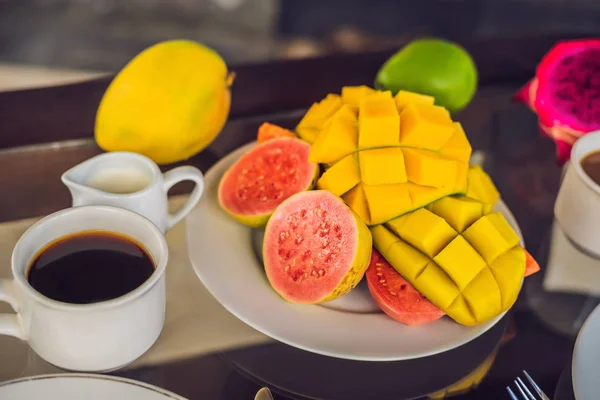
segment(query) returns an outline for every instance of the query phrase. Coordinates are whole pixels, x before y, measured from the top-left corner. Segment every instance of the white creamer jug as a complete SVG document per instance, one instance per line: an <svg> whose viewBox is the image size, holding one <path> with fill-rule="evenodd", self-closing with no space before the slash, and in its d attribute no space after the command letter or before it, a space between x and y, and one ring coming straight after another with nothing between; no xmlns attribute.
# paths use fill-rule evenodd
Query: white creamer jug
<svg viewBox="0 0 600 400"><path fill-rule="evenodd" d="M90 205L107 205L119 207L136 212L153 222L164 234L188 214L199 201L204 189L204 181L201 171L191 166L184 166L175 168L163 174L155 163L148 158L139 154L130 152L108 152L91 158L66 171L61 178L63 183L67 186L71 193L73 206ZM167 192L171 187L180 182L187 180L192 181L196 184L187 202L174 214L169 214Z"/></svg>

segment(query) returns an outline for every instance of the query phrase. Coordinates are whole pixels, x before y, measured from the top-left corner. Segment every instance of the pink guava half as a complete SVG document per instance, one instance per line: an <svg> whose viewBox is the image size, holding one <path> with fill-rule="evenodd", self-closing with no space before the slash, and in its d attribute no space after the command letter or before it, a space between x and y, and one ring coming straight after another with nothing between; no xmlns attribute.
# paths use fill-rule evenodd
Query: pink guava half
<svg viewBox="0 0 600 400"><path fill-rule="evenodd" d="M245 154L225 172L219 184L218 193L219 204L227 213L240 222L251 227L263 227L277 206L292 195L299 192L312 189L318 176L319 168L317 164L308 161L308 155L310 151L310 144L296 138L276 138L261 143Z"/></svg>
<svg viewBox="0 0 600 400"><path fill-rule="evenodd" d="M327 191L317 190L295 194L279 205L267 223L263 244L263 258L266 275L273 289L286 300L293 303L310 304L333 300L347 293L359 283L369 265L372 247L372 239L371 234L364 222L338 197Z"/></svg>

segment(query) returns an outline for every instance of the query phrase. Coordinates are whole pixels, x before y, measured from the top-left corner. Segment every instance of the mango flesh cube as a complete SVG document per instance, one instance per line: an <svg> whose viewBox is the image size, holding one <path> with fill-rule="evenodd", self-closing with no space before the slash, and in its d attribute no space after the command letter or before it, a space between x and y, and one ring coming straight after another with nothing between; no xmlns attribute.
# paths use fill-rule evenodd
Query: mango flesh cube
<svg viewBox="0 0 600 400"><path fill-rule="evenodd" d="M484 172L482 168L476 165L474 165L469 167L467 180L468 180L466 196L475 199L487 204L495 204L499 198L499 193L488 174Z"/></svg>
<svg viewBox="0 0 600 400"><path fill-rule="evenodd" d="M363 221L368 224L371 219L366 198L364 192L362 184L358 184L345 194L342 197L351 210L355 212Z"/></svg>
<svg viewBox="0 0 600 400"><path fill-rule="evenodd" d="M433 258L458 235L445 220L435 215L427 209L422 208L413 212L406 214L387 223L387 227L402 239L430 257Z"/></svg>
<svg viewBox="0 0 600 400"><path fill-rule="evenodd" d="M451 158L467 163L469 162L472 151L471 145L460 123L458 122L453 122L454 132L448 141L444 144L440 150L440 153Z"/></svg>
<svg viewBox="0 0 600 400"><path fill-rule="evenodd" d="M491 264L497 257L519 243L519 238L518 236L500 213L496 212L484 216L475 222L467 229L462 234L480 254L487 264Z"/></svg>
<svg viewBox="0 0 600 400"><path fill-rule="evenodd" d="M433 106L435 101L434 97L422 94L401 90L396 94L394 99L399 113L409 104L417 104L428 105Z"/></svg>
<svg viewBox="0 0 600 400"><path fill-rule="evenodd" d="M453 319L457 322L463 325L470 326L476 325L479 321L476 321L474 316L470 309L470 306L462 295L459 295L449 307L445 309L446 313Z"/></svg>
<svg viewBox="0 0 600 400"><path fill-rule="evenodd" d="M367 202L369 211L370 219L366 224L371 225L385 222L401 214L411 208L411 199L406 184L380 185L367 185L362 182L362 185Z"/></svg>
<svg viewBox="0 0 600 400"><path fill-rule="evenodd" d="M410 281L416 279L424 270L427 265L430 261L426 256L402 240L398 239L399 240L391 244L384 256L397 272L401 274L406 279Z"/></svg>
<svg viewBox="0 0 600 400"><path fill-rule="evenodd" d="M409 182L405 183L408 186L414 208L422 207L428 204L445 196L452 194L455 191L451 188L438 188L427 186L423 186Z"/></svg>
<svg viewBox="0 0 600 400"><path fill-rule="evenodd" d="M502 311L501 302L501 294L495 279L492 273L489 269L485 268L474 278L473 282L462 291L462 294L469 306L470 311L474 314L475 319L479 322L484 322L496 316Z"/></svg>
<svg viewBox="0 0 600 400"><path fill-rule="evenodd" d="M454 229L458 232L462 232L473 223L484 215L483 210L483 204L477 201L461 196L447 196L436 201L428 205L427 208L435 214L445 219L450 225Z"/></svg>
<svg viewBox="0 0 600 400"><path fill-rule="evenodd" d="M468 163L456 161L457 173L455 186L454 187L457 193L466 194L468 187L468 171L469 167Z"/></svg>
<svg viewBox="0 0 600 400"><path fill-rule="evenodd" d="M455 128L447 110L438 106L431 106L419 104L408 104L402 111L400 115L400 145L421 148L437 151L450 139L454 132Z"/></svg>
<svg viewBox="0 0 600 400"><path fill-rule="evenodd" d="M357 147L358 129L356 114L345 104L332 116L330 122L320 133L311 147L308 160L317 163L331 164L356 151Z"/></svg>
<svg viewBox="0 0 600 400"><path fill-rule="evenodd" d="M346 104L351 106L355 108L358 108L361 100L365 97L374 93L376 91L367 86L364 85L360 86L347 86L343 87L341 93L342 101Z"/></svg>
<svg viewBox="0 0 600 400"><path fill-rule="evenodd" d="M337 196L341 196L357 185L360 181L358 166L355 154L350 154L335 164L323 173L317 182L317 186L319 189L328 190Z"/></svg>
<svg viewBox="0 0 600 400"><path fill-rule="evenodd" d="M359 127L358 148L362 149L378 147L397 146L400 129L400 120L393 98L389 95L381 94L377 93L363 98L359 106Z"/></svg>
<svg viewBox="0 0 600 400"><path fill-rule="evenodd" d="M458 162L453 160L442 157L433 152L414 149L403 149L407 177L408 181L421 185L443 188L455 188L458 174Z"/></svg>
<svg viewBox="0 0 600 400"><path fill-rule="evenodd" d="M418 277L410 283L421 293L426 293L428 299L434 304L442 309L446 309L460 294L459 290L454 283L434 262L430 262Z"/></svg>
<svg viewBox="0 0 600 400"><path fill-rule="evenodd" d="M490 266L490 268L496 280L502 294L502 310L505 311L512 307L519 294L523 277L525 272L526 258L524 249L520 246L515 246L497 258Z"/></svg>
<svg viewBox="0 0 600 400"><path fill-rule="evenodd" d="M379 149L365 150L359 152L358 156L360 167L361 179L364 184L372 185L403 183L407 181L403 154L401 148L383 148Z"/></svg>
<svg viewBox="0 0 600 400"><path fill-rule="evenodd" d="M433 259L448 275L455 282L459 289L463 289L479 274L481 270L487 267L484 260L462 236L457 236L445 247Z"/></svg>
<svg viewBox="0 0 600 400"><path fill-rule="evenodd" d="M299 136L306 141L312 144L315 141L323 126L338 109L343 105L341 96L333 94L328 94L325 98L318 103L313 104L306 113L295 129Z"/></svg>
<svg viewBox="0 0 600 400"><path fill-rule="evenodd" d="M386 255L393 244L401 240L390 231L386 229L384 225L376 225L369 228L373 239L373 243L377 250L387 259Z"/></svg>

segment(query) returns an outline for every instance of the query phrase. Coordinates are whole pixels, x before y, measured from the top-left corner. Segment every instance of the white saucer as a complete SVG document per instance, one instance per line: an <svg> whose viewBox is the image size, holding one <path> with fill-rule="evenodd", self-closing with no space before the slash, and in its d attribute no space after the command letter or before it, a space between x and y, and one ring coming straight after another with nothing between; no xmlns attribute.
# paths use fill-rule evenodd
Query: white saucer
<svg viewBox="0 0 600 400"><path fill-rule="evenodd" d="M197 274L210 293L228 310L242 321L261 332L275 339L292 346L319 354L346 359L376 361L390 361L420 358L450 350L471 341L486 332L502 318L503 314L488 322L471 327L463 326L446 317L431 323L415 327L409 327L395 321L379 311L363 284L342 298L324 305L297 305L286 302L270 287L254 248L258 242L252 237L260 234L236 222L223 211L218 204L217 191L220 179L226 169L256 144L252 143L240 148L221 160L205 174L205 193L196 208L187 216L186 225L187 246L191 262ZM522 234L513 216L503 202L499 201L495 208L502 213L522 239Z"/></svg>
<svg viewBox="0 0 600 400"><path fill-rule="evenodd" d="M574 394L577 400L594 400L598 399L600 391L600 381L598 371L598 365L600 365L600 305L591 313L583 325L575 344L572 363L572 378Z"/></svg>
<svg viewBox="0 0 600 400"><path fill-rule="evenodd" d="M57 374L53 375L41 375L0 383L0 399L6 400L92 400L187 400L182 397L160 388L138 381L106 375L84 374Z"/></svg>

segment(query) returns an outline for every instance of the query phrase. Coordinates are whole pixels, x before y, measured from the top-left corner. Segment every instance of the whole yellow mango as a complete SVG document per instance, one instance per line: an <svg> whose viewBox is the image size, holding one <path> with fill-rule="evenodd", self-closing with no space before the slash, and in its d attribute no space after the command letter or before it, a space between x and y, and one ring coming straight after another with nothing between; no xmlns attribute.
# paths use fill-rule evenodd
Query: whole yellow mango
<svg viewBox="0 0 600 400"><path fill-rule="evenodd" d="M97 112L95 126L95 138L99 147L106 151L130 151L142 154L161 164L177 162L191 157L209 145L221 131L228 117L230 106L230 87L234 74L229 74L225 62L214 50L191 40L171 40L158 43L144 50L128 63L111 82L101 101Z"/></svg>

